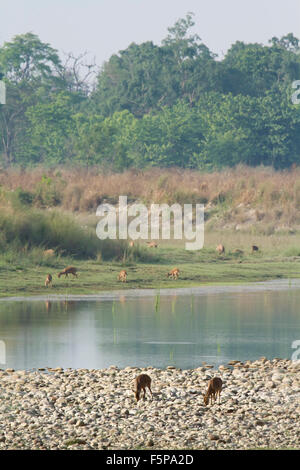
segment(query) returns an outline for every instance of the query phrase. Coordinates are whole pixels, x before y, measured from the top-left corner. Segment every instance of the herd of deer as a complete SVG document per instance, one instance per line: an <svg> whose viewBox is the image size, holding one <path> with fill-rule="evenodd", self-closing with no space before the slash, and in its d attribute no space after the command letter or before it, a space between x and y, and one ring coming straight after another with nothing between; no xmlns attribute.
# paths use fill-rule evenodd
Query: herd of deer
<svg viewBox="0 0 300 470"><path fill-rule="evenodd" d="M78 277L76 268L72 266L68 266L62 271L58 273L58 279L63 275L68 278L68 274L72 274L74 277ZM178 268L174 268L169 272L167 274L167 278L171 278L177 280L180 272ZM118 281L127 282L127 274L126 270L121 270L118 276ZM52 275L48 274L45 281L45 287L52 286ZM225 254L225 248L223 244L219 244L215 250L220 254ZM252 245L251 249L252 253L256 252L260 249L256 245ZM149 247L158 247L157 243L153 242L147 242ZM233 253L243 254L243 250L236 249ZM55 252L52 250L47 250L43 253L52 254ZM134 242L131 240L130 245L131 247L134 246Z"/></svg>
<svg viewBox="0 0 300 470"><path fill-rule="evenodd" d="M65 277L68 277L68 274L72 274L74 277L78 277L77 272L77 268L70 266L68 267L67 267L62 271L58 273L58 278L59 278L63 275L65 275ZM48 287L50 284L52 287L52 275L50 274L48 274L45 281L45 287Z"/></svg>
<svg viewBox="0 0 300 470"><path fill-rule="evenodd" d="M216 247L216 251L220 254L224 254L225 253L225 249L224 245L220 244ZM254 245L252 245L251 248L251 252L253 253L259 251L259 250L258 246ZM241 254L245 253L243 251L239 249L235 249L234 252L236 254Z"/></svg>
<svg viewBox="0 0 300 470"><path fill-rule="evenodd" d="M218 403L220 404L220 396L222 389L222 385L223 385L222 381L219 377L215 377L210 379L208 384L208 388L206 392L203 396L205 406L209 404L209 399L211 399L211 404L215 403L217 397L219 397ZM139 401L141 392L144 391L144 399L146 396L146 388L148 388L151 394L151 398L153 395L151 389L151 378L146 374L139 374L135 379L135 386L134 390L136 401Z"/></svg>

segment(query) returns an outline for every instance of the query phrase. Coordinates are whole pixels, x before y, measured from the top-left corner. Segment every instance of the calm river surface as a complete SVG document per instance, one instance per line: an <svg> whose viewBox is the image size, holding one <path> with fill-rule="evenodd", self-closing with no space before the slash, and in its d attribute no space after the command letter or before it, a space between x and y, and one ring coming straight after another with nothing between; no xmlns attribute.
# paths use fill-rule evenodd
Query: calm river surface
<svg viewBox="0 0 300 470"><path fill-rule="evenodd" d="M103 368L113 364L122 367L129 366L146 366L163 367L174 365L183 369L198 367L204 362L215 365L225 364L230 360L254 360L262 356L271 359L275 357L290 358L296 350L292 348L292 343L300 339L300 280L287 281L283 280L242 286L203 287L188 289L153 291L129 291L104 293L90 297L71 296L66 300L50 296L46 299L0 299L0 368L29 369L42 367Z"/></svg>

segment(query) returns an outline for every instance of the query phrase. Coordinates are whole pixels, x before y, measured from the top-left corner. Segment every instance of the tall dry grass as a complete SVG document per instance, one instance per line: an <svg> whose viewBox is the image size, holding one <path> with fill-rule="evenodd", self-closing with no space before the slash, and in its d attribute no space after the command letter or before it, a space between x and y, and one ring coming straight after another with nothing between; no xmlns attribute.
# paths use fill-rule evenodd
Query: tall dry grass
<svg viewBox="0 0 300 470"><path fill-rule="evenodd" d="M0 185L8 191L25 191L25 196L32 200L32 204L49 207L57 205L69 211L94 212L99 204L104 201L117 203L119 195L127 195L130 202L138 200L149 203L177 203L204 203L213 213L214 207L224 218L223 223L234 221L241 224L253 221L259 223L291 227L300 225L300 168L278 172L268 167L252 168L238 165L236 168L210 173L172 168L166 169L129 170L122 173L107 173L98 168L92 168L88 170L82 168L47 170L40 168L29 170L8 169L0 173ZM250 217L247 211L251 208L256 211Z"/></svg>

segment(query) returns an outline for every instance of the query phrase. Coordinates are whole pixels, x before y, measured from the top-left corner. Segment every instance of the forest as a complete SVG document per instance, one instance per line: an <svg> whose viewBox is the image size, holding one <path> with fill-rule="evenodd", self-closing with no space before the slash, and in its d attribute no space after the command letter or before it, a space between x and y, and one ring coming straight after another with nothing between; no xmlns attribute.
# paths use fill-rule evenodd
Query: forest
<svg viewBox="0 0 300 470"><path fill-rule="evenodd" d="M28 168L36 166L52 168L60 165L90 168L96 165L118 172L133 168L167 167L212 171L241 164L251 166L272 166L277 170L300 164L300 105L292 102L293 82L300 79L300 41L291 33L280 38L272 37L267 45L236 41L221 60L202 41L198 35L190 33L194 26L193 14L189 13L170 27L164 40L158 46L151 41L140 44L132 43L126 49L114 54L100 67L84 53L77 57L70 53L61 58L59 52L32 33L21 34L0 46L0 75L6 86L6 105L0 105L0 164L2 168L15 167Z"/></svg>

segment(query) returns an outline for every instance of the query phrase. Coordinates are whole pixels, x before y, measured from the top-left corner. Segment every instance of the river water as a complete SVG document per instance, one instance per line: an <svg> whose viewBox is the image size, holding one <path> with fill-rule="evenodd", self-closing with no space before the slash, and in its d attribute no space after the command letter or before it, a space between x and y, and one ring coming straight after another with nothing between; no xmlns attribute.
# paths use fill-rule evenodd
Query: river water
<svg viewBox="0 0 300 470"><path fill-rule="evenodd" d="M180 289L127 291L109 292L91 296L69 296L65 298L58 296L0 299L0 368L31 369L44 367L83 368L104 368L114 364L119 367L132 366L144 366L164 367L171 365L185 369L201 366L203 362L217 366L232 360L255 360L265 355L269 360L275 357L290 358L300 345L300 280L281 280L240 286L212 286Z"/></svg>

